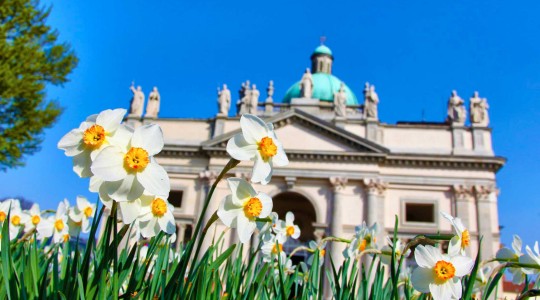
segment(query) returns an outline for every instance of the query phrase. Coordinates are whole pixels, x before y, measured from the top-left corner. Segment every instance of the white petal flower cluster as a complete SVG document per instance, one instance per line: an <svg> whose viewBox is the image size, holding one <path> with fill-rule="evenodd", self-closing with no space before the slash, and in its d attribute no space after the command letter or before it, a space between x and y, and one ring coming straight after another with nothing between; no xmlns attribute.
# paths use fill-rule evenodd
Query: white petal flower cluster
<svg viewBox="0 0 540 300"><path fill-rule="evenodd" d="M380 256L381 262L387 265L391 265L392 250L393 242L391 238L387 236L387 245L386 245L381 248L381 252ZM405 246L401 240L397 238L395 245L396 249L395 250L395 263L397 264L400 258L402 257L406 258L410 255L411 251L412 250L408 249L405 251Z"/></svg>
<svg viewBox="0 0 540 300"><path fill-rule="evenodd" d="M163 149L164 142L161 128L155 124L144 125L134 129L121 123L126 113L126 109L104 110L97 115L90 116L77 128L72 130L63 137L58 144L59 148L65 151L66 156L73 156L74 170L80 177L90 177L90 190L99 193L100 199L106 207L112 208L114 202L118 203L120 217L125 224L130 224L138 219L141 233L146 238L152 237L161 231L171 234L175 232L173 208L167 201L170 190L169 178L164 168L157 163L154 157ZM88 212L89 203L77 200L77 205L70 216L73 221L78 224L83 232L89 231Z"/></svg>
<svg viewBox="0 0 540 300"><path fill-rule="evenodd" d="M257 116L246 114L240 118L241 132L231 138L227 145L227 151L231 157L237 160L253 161L254 165L251 177L251 181L255 183L267 184L271 178L274 166L284 166L288 164L288 160L281 144L275 135L272 123L266 123ZM228 178L228 183L231 193L221 201L217 214L220 219L226 226L237 229L239 240L243 243L248 243L257 226L257 222L271 216L273 204L271 197L264 193L256 191L246 180L239 178ZM289 230L290 236L299 236L301 230L292 224L295 216L289 215L289 223L272 222L272 231L282 228L286 232L288 224L292 226ZM265 235L270 232L268 226L263 226L263 240L272 239ZM272 219L277 218L277 215L272 215Z"/></svg>
<svg viewBox="0 0 540 300"><path fill-rule="evenodd" d="M523 264L536 266L540 267L540 253L539 249L538 242L536 242L534 247L532 250L527 244L526 249L526 253L522 253L522 239L517 235L513 235L512 249L506 248L501 248L496 254L496 259L500 261L509 262L519 263ZM512 275L512 282L517 285L522 284L525 280L527 275L539 274L539 270L532 268L510 267L508 269Z"/></svg>
<svg viewBox="0 0 540 300"><path fill-rule="evenodd" d="M355 234L352 239L348 247L344 250L343 255L347 258L353 258L358 256L364 251L368 249L377 249L376 239L376 235L378 231L377 223L375 223L371 226L368 227L364 221L361 226L356 226L355 230Z"/></svg>
<svg viewBox="0 0 540 300"><path fill-rule="evenodd" d="M470 241L469 233L462 223L460 219L441 212L444 217L449 220L457 234L451 239L448 254L444 254L436 247L429 245L424 246L422 245L417 246L414 253L416 262L418 266L413 272L411 278L411 282L414 288L423 293L431 293L434 300L453 299L460 299L462 295L462 289L461 278L470 273L474 265L474 260L465 255L465 250Z"/></svg>

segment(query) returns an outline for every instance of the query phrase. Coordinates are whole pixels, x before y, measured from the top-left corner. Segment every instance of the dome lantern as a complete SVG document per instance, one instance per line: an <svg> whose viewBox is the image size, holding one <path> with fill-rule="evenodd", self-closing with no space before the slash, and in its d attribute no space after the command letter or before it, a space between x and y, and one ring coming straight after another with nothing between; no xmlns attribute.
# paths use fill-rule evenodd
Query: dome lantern
<svg viewBox="0 0 540 300"><path fill-rule="evenodd" d="M332 51L328 47L322 44L316 48L311 56L312 68L311 66L312 73L322 73L331 74L332 72L332 68L333 58Z"/></svg>

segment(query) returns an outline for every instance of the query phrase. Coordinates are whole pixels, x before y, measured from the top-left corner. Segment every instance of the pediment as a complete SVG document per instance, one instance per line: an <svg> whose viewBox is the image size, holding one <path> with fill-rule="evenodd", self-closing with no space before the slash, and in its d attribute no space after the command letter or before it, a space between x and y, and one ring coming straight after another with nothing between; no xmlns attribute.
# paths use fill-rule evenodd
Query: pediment
<svg viewBox="0 0 540 300"><path fill-rule="evenodd" d="M389 153L388 149L343 129L303 111L293 109L273 116L264 121L273 123L276 134L282 143L286 151L292 152L323 153L356 153L360 152L364 153L381 154ZM203 149L209 149L225 148L228 140L233 136L242 130L238 129L208 140L202 143Z"/></svg>

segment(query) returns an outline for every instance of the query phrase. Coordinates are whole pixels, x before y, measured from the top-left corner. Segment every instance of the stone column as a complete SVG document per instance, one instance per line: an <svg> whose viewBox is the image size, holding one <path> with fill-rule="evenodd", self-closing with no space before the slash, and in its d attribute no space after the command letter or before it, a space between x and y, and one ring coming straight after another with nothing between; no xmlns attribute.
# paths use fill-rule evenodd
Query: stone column
<svg viewBox="0 0 540 300"><path fill-rule="evenodd" d="M343 177L331 177L330 182L333 188L333 201L332 210L331 231L331 235L334 236L344 238L343 224L344 212L347 208L346 201L345 189L348 181L348 179ZM342 265L340 264L343 260L343 256L342 253L345 248L345 244L341 243L333 242L331 246L331 251L333 260L336 265Z"/></svg>
<svg viewBox="0 0 540 300"><path fill-rule="evenodd" d="M180 245L184 243L186 227L187 227L185 223L177 223L177 234L176 247L176 251L179 251L180 249Z"/></svg>
<svg viewBox="0 0 540 300"><path fill-rule="evenodd" d="M383 243L386 234L385 229L384 200L384 196L387 186L387 185L380 180L374 179L364 179L363 182L366 189L367 201L367 209L366 222L368 226L372 226L376 222L379 229L377 235L377 239L379 243Z"/></svg>
<svg viewBox="0 0 540 300"><path fill-rule="evenodd" d="M464 225L470 233L471 237L470 247L466 250L468 255L475 257L478 250L478 242L476 238L478 237L478 230L476 214L476 209L474 203L474 193L472 186L462 185L454 185L451 189L453 193L453 211L449 214L461 219ZM453 227L451 231L454 231ZM444 219L443 222L447 220Z"/></svg>
<svg viewBox="0 0 540 300"><path fill-rule="evenodd" d="M494 186L484 186L478 185L474 187L476 199L477 212L478 232L479 236L482 237L481 255L483 260L491 258L495 255L495 251L498 250L499 238L498 234L499 232L499 226L496 206L497 206L496 196L498 191Z"/></svg>

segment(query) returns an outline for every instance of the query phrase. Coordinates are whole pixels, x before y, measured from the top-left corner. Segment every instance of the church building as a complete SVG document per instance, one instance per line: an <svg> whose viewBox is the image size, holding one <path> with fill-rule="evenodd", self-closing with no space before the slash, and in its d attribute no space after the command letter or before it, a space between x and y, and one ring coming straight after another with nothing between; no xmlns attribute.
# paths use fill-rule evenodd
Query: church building
<svg viewBox="0 0 540 300"><path fill-rule="evenodd" d="M156 159L169 173L171 184L170 202L175 206L178 242L189 238L209 188L230 158L226 151L227 140L240 131L239 117L243 113L255 114L274 125L276 134L283 145L290 162L288 166L275 168L271 182L266 185L254 184L255 189L273 197L274 209L283 219L287 211L292 211L302 231L298 244L285 245L287 249L327 236L351 238L355 227L364 221L369 225L377 222L379 230L378 240L381 247L386 236L392 233L396 214L399 219L398 237L408 239L423 233L452 233L451 224L440 215L441 211L461 218L470 232L471 240L470 255L476 254L479 236L483 236L482 257L492 257L499 247L500 239L497 199L496 173L505 164L505 159L494 154L486 100L475 93L467 103L454 91L449 98L447 116L441 116L441 122L403 122L388 124L378 118L378 105L384 105L384 98L380 102L374 86L367 83L363 91L354 91L332 73L334 55L326 45L321 45L311 54L311 67L289 88L281 99L274 99L273 81L269 83L265 96L261 97L257 87L247 82L243 83L238 97L232 96L226 85L218 92L219 109L215 116L205 119L160 118L155 112L147 116L132 112L126 122L136 127L147 123L158 123L164 131L165 148ZM221 181L217 188L205 219L209 219L229 191L226 181ZM228 175L249 179L252 164L243 162ZM226 245L237 242L236 232L229 230L224 237ZM344 245L332 247L332 256L340 256ZM231 105L237 105L238 115L232 115ZM217 224L217 237L225 226Z"/></svg>

